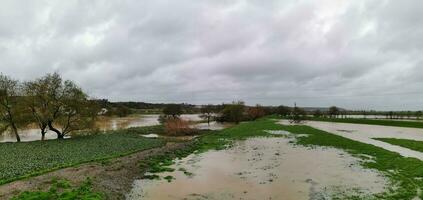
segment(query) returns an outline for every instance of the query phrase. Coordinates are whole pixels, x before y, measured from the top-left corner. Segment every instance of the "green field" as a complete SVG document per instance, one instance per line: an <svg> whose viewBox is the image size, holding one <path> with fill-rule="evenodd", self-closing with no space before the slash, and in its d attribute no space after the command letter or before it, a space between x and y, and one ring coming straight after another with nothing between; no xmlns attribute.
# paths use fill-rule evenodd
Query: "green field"
<svg viewBox="0 0 423 200"><path fill-rule="evenodd" d="M407 148L413 150L421 152L423 152L423 141L410 140L406 139L387 138L372 138L374 139L388 143L399 146Z"/></svg>
<svg viewBox="0 0 423 200"><path fill-rule="evenodd" d="M406 121L396 120L376 119L363 119L343 118L319 118L314 117L310 118L307 118L307 120L316 121L333 122L344 123L365 124L372 125L391 126L400 127L419 128L423 128L423 122L417 121Z"/></svg>
<svg viewBox="0 0 423 200"><path fill-rule="evenodd" d="M161 146L164 142L158 139L148 139L142 137L138 134L153 133L161 130L161 127L145 127L141 128L133 128L126 130L112 131L107 134L100 134L63 140L56 140L16 143L0 143L0 185L15 180L26 177L40 174L57 169L75 165L82 163L126 155L138 151Z"/></svg>

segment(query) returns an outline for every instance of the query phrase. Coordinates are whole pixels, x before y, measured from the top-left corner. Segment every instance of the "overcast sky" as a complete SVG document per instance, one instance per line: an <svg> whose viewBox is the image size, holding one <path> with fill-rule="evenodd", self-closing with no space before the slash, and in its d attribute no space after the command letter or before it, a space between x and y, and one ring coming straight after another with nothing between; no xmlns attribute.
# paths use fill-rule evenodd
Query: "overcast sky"
<svg viewBox="0 0 423 200"><path fill-rule="evenodd" d="M80 0L52 1L0 0L0 69L2 73L21 80L29 80L53 72L59 72L64 78L73 80L92 96L117 101L216 103L243 100L250 104L278 105L282 104L291 105L295 102L301 106L328 106L333 105L353 109L423 109L423 0L331 0L265 0L153 0L149 1L139 0Z"/></svg>

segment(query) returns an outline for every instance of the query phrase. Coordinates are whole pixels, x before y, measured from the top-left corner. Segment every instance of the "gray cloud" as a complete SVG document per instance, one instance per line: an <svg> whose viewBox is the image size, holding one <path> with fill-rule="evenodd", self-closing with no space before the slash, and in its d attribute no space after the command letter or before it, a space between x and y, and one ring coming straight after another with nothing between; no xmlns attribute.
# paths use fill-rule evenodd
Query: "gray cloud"
<svg viewBox="0 0 423 200"><path fill-rule="evenodd" d="M84 1L80 0L60 1L38 1L6 0L1 2L0 11L0 72L23 80L35 78L47 73L56 71L80 84L91 96L119 101L124 100L165 102L214 103L242 99L251 104L259 103L276 105L297 103L306 106L324 106L335 105L355 109L423 109L421 100L423 87L422 79L423 21L420 14L423 4L419 1L374 1L360 0L354 1L340 0L265 1L252 0L194 1L190 0L174 1L167 0L147 1L126 0L122 1Z"/></svg>

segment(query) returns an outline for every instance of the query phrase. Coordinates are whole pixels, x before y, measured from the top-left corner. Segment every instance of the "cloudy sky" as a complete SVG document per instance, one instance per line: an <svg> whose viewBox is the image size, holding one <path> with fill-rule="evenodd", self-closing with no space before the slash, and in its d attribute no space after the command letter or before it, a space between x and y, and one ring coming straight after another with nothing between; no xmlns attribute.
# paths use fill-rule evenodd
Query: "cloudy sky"
<svg viewBox="0 0 423 200"><path fill-rule="evenodd" d="M59 72L65 78L76 82L93 97L109 99L113 101L177 102L200 103L220 103L239 99L251 104L277 105L282 104L291 105L295 102L302 106L325 106L334 105L354 109L423 109L423 1L419 0L278 0L166 0L145 1L141 0L80 0L52 1L0 0L0 69L2 73L21 80L29 80L53 72Z"/></svg>

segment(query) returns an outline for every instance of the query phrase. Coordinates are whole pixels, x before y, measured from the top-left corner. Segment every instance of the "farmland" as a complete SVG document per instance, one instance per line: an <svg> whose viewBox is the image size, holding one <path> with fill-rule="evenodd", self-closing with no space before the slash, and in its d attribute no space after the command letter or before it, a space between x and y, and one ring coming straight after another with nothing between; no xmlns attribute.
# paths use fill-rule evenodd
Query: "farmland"
<svg viewBox="0 0 423 200"><path fill-rule="evenodd" d="M1 143L0 146L0 177L0 183L3 184L18 179L36 175L61 168L68 167L91 161L96 161L126 155L135 152L165 145L163 141L159 139L150 139L141 137L140 134L147 134L160 131L161 127L152 127L134 128L125 130L113 131L108 133L81 137L65 140L53 140L41 142L42 141L23 143Z"/></svg>

